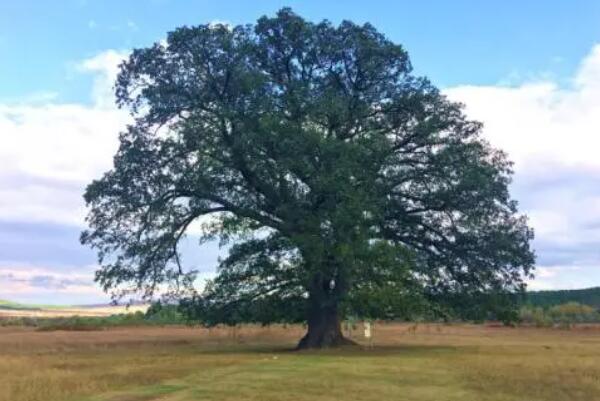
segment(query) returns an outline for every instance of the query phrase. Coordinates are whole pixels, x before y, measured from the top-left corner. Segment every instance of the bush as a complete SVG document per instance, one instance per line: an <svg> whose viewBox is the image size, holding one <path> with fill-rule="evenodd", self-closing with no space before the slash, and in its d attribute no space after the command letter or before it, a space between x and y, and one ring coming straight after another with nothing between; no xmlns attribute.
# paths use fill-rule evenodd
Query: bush
<svg viewBox="0 0 600 401"><path fill-rule="evenodd" d="M552 325L552 320L548 315L543 308L539 307L524 306L520 310L519 317L521 322L534 325L537 327L546 327Z"/></svg>
<svg viewBox="0 0 600 401"><path fill-rule="evenodd" d="M38 318L32 317L4 317L0 319L0 326L5 327L9 326L30 327L37 327L39 324Z"/></svg>
<svg viewBox="0 0 600 401"><path fill-rule="evenodd" d="M521 321L528 324L533 324L538 327L542 327L556 325L567 328L576 323L587 323L600 322L600 313L594 308L588 305L580 304L576 302L569 302L564 304L553 306L547 309L541 307L523 306L520 310L519 316Z"/></svg>
<svg viewBox="0 0 600 401"><path fill-rule="evenodd" d="M43 331L65 330L76 331L80 331L101 330L109 327L146 325L144 313L140 312L124 314L117 314L104 317L89 317L77 316L58 318L53 318L39 319L38 330Z"/></svg>
<svg viewBox="0 0 600 401"><path fill-rule="evenodd" d="M154 303L150 306L146 312L145 316L145 320L150 323L155 324L161 325L178 324L183 324L188 323L183 313L180 312L178 305L172 304L164 304L159 301Z"/></svg>
<svg viewBox="0 0 600 401"><path fill-rule="evenodd" d="M575 302L569 302L564 304L551 307L549 310L549 314L554 322L563 325L569 325L577 323L592 322L600 321L598 313L593 307Z"/></svg>

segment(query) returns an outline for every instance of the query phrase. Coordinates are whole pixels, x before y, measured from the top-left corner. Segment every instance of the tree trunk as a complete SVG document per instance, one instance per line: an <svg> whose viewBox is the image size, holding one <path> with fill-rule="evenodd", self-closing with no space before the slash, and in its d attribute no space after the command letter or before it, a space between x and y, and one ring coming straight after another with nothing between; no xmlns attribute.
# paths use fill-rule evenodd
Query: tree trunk
<svg viewBox="0 0 600 401"><path fill-rule="evenodd" d="M325 310L321 310L321 312L311 315L308 321L308 331L298 344L297 349L305 349L326 348L354 344L352 341L344 337L341 328L341 323L337 311Z"/></svg>
<svg viewBox="0 0 600 401"><path fill-rule="evenodd" d="M309 309L307 318L308 330L297 346L298 350L304 349L327 348L355 344L354 342L344 337L341 328L341 320L338 311L338 303L336 298L328 287L328 282L324 285L320 282L310 291L309 300Z"/></svg>

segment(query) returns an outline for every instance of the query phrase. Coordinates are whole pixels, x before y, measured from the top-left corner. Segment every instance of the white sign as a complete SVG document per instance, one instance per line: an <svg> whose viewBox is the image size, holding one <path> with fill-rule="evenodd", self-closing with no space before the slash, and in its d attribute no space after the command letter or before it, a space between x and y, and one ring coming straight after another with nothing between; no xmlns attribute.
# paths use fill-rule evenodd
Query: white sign
<svg viewBox="0 0 600 401"><path fill-rule="evenodd" d="M369 322L364 322L364 334L365 338L371 338L372 333L371 330L371 323Z"/></svg>

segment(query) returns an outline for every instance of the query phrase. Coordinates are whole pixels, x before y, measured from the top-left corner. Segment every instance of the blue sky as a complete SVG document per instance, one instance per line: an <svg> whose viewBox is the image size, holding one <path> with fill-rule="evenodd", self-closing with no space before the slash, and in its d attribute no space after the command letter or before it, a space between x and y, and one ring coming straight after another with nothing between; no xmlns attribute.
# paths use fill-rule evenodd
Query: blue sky
<svg viewBox="0 0 600 401"><path fill-rule="evenodd" d="M177 26L212 22L251 23L264 14L270 14L287 5L308 19L319 20L369 22L408 50L416 71L431 78L450 98L464 102L469 115L484 122L484 134L493 144L506 150L515 163L516 174L512 190L536 230L535 248L538 255L538 277L531 284L531 288L578 288L600 284L600 158L596 155L600 140L600 7L599 1L432 1L426 2L404 1L177 1L173 0L119 1L72 0L68 1L5 1L0 2L0 223L0 298L47 303L89 303L107 299L92 282L95 256L77 243L85 212L80 195L86 183L109 168L120 128L127 122L127 116L112 105L111 87L118 62L133 48L151 45ZM210 276L219 251L214 243L197 250L191 242L186 245L188 262Z"/></svg>
<svg viewBox="0 0 600 401"><path fill-rule="evenodd" d="M600 1L512 1L494 2L472 1L328 1L173 1L163 0L136 1L92 0L43 1L22 0L18 1L3 1L0 7L0 49L5 56L0 66L0 85L3 97L18 98L29 93L43 91L58 92L61 100L86 101L86 80L73 74L72 67L80 60L108 49L128 49L139 46L146 46L158 40L175 27L186 24L191 25L214 20L228 21L235 24L254 22L260 15L271 14L280 7L287 5L308 18L315 20L326 18L334 22L347 18L357 22L371 22L390 37L406 46L418 71L425 73L441 86L461 84L491 84L515 73L527 75L547 71L560 77L569 75L600 36Z"/></svg>

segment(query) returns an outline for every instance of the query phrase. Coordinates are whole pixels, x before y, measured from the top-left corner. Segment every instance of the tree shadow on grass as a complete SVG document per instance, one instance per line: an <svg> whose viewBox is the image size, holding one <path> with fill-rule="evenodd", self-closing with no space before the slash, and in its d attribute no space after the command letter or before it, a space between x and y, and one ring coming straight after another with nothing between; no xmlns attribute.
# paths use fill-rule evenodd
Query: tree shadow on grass
<svg viewBox="0 0 600 401"><path fill-rule="evenodd" d="M331 348L297 350L295 346L286 345L260 344L245 344L223 344L212 349L203 347L202 353L208 355L241 354L251 354L262 355L271 354L296 356L311 355L315 355L345 357L380 357L396 355L411 355L420 354L424 355L441 353L452 353L457 352L460 347L443 345L417 345L409 344L379 345L369 346L361 344L343 346Z"/></svg>

